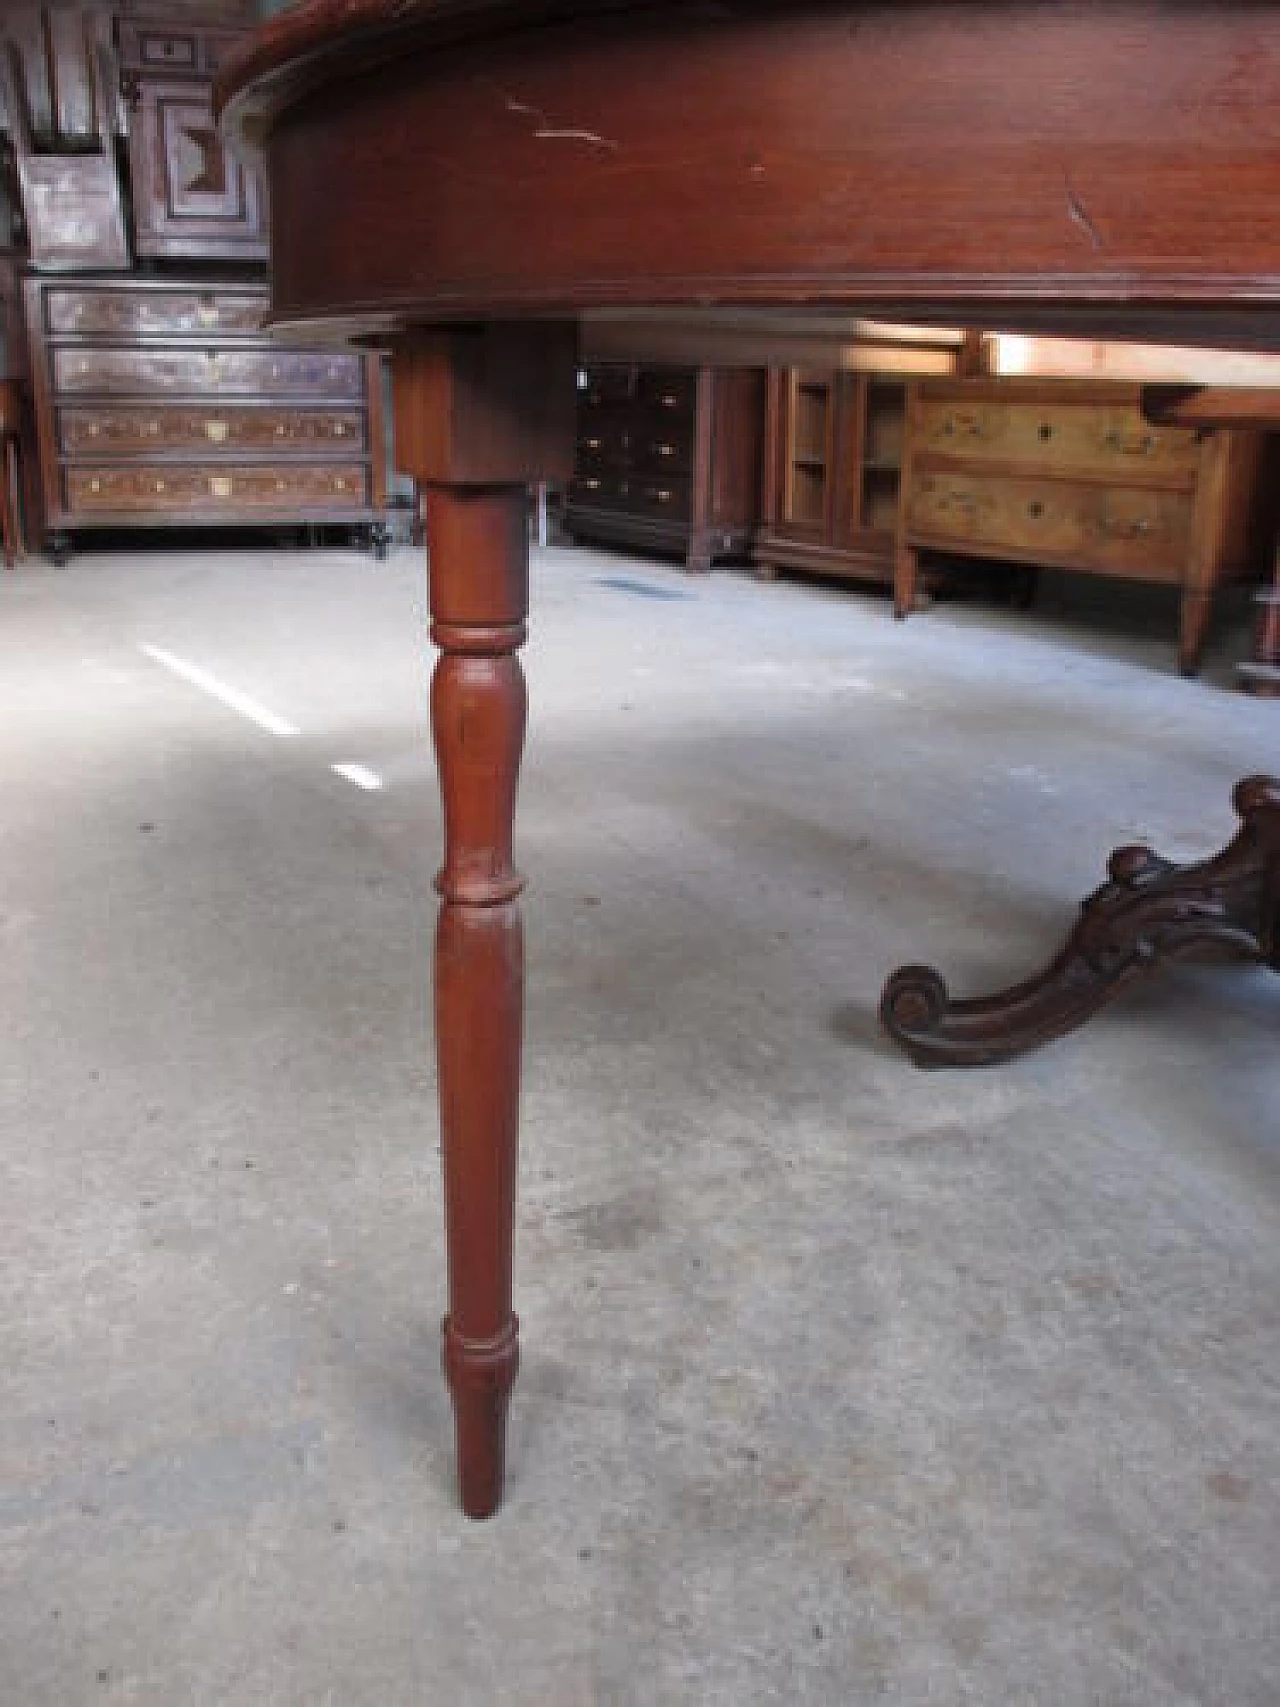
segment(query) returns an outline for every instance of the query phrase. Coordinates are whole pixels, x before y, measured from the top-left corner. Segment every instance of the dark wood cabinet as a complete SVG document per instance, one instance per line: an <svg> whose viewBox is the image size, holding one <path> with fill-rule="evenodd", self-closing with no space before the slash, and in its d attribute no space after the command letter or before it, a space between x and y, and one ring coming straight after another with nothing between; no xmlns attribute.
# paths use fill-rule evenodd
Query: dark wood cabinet
<svg viewBox="0 0 1280 1707"><path fill-rule="evenodd" d="M765 569L789 568L891 585L900 490L906 397L906 380L896 375L787 368L770 370L763 517L755 548L756 561Z"/></svg>
<svg viewBox="0 0 1280 1707"><path fill-rule="evenodd" d="M25 306L46 517L52 552L64 556L70 536L78 530L107 527L331 522L364 525L380 543L385 501L380 359L340 349L309 350L280 347L261 332L268 294L262 285L66 277L27 279Z"/></svg>
<svg viewBox="0 0 1280 1707"><path fill-rule="evenodd" d="M708 570L715 560L748 554L758 519L765 375L761 371L639 366L621 363L599 363L580 370L577 449L564 526L573 537L681 555L691 570Z"/></svg>

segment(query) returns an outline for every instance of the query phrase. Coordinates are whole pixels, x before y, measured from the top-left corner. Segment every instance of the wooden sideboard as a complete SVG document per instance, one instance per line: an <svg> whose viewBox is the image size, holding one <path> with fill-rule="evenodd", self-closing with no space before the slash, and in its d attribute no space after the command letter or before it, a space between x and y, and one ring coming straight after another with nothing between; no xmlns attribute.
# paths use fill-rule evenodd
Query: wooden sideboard
<svg viewBox="0 0 1280 1707"><path fill-rule="evenodd" d="M576 462L565 512L565 528L573 537L677 554L691 570L708 570L716 559L748 554L758 518L764 383L763 371L593 362L579 371Z"/></svg>
<svg viewBox="0 0 1280 1707"><path fill-rule="evenodd" d="M909 387L900 540L894 576L896 614L905 618L914 604L921 552L989 558L1177 587L1181 597L1179 663L1185 674L1197 670L1216 592L1224 583L1257 574L1266 549L1261 433L1243 430L1206 431L1153 425L1142 417L1140 386L1094 381L995 378L920 380Z"/></svg>
<svg viewBox="0 0 1280 1707"><path fill-rule="evenodd" d="M214 284L204 279L129 280L64 276L26 279L25 306L49 552L64 561L72 534L83 529L145 526L340 523L363 525L377 550L385 544L380 528L385 503L381 380L379 359L342 349L310 350L282 346L263 335L267 288L249 282Z"/></svg>

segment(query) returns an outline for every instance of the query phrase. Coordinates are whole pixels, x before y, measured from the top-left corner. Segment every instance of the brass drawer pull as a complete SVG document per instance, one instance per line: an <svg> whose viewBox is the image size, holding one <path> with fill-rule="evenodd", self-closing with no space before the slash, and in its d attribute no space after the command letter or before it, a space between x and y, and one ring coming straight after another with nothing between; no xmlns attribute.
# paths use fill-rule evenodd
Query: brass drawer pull
<svg viewBox="0 0 1280 1707"><path fill-rule="evenodd" d="M1105 515L1101 523L1101 531L1106 537L1122 541L1131 541L1149 537L1154 529L1149 518L1141 517L1124 520L1117 520Z"/></svg>
<svg viewBox="0 0 1280 1707"><path fill-rule="evenodd" d="M205 426L206 435L211 442L219 444L225 443L229 435L229 427L226 421L213 419L206 421Z"/></svg>
<svg viewBox="0 0 1280 1707"><path fill-rule="evenodd" d="M989 427L982 415L970 414L951 414L944 423L943 430L945 436L952 437L962 435L968 438L978 440L988 439L991 435Z"/></svg>
<svg viewBox="0 0 1280 1707"><path fill-rule="evenodd" d="M1127 455L1151 455L1155 450L1159 442L1157 436L1150 433L1124 435L1117 429L1111 429L1105 436L1104 443L1108 449Z"/></svg>

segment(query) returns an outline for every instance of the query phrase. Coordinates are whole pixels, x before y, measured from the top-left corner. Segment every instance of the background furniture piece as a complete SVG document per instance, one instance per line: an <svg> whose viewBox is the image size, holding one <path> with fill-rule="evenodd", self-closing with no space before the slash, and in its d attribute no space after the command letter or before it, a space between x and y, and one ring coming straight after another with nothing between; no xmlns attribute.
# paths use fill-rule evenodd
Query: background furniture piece
<svg viewBox="0 0 1280 1707"><path fill-rule="evenodd" d="M24 406L21 388L16 380L6 379L0 382L0 525L5 563L10 569L14 566L16 554L24 544L21 516L21 460L20 451Z"/></svg>
<svg viewBox="0 0 1280 1707"><path fill-rule="evenodd" d="M1254 431L1159 427L1142 418L1141 387L1091 381L996 378L919 381L910 388L900 544L895 573L895 611L904 618L913 606L921 551L978 556L1177 587L1181 600L1179 663L1185 674L1198 668L1215 592L1225 582L1255 575L1265 546L1261 435Z"/></svg>
<svg viewBox="0 0 1280 1707"><path fill-rule="evenodd" d="M59 132L49 147L42 147L36 133L21 72L22 62L13 43L0 35L0 98L7 118L6 171L15 176L30 260L39 267L124 269L129 265L122 194L114 156L113 101L105 48L100 41L70 33L63 58L68 74L55 88L54 114L64 125L80 127Z"/></svg>
<svg viewBox="0 0 1280 1707"><path fill-rule="evenodd" d="M212 112L212 79L241 33L180 19L121 18L116 25L122 90L129 113L128 140L135 253L142 257L260 262L269 258L265 194L261 173L226 153Z"/></svg>
<svg viewBox="0 0 1280 1707"><path fill-rule="evenodd" d="M564 514L564 527L573 537L679 554L691 570L707 570L719 558L746 555L758 520L764 374L759 371L595 363L582 368L579 378L577 445L574 470Z"/></svg>
<svg viewBox="0 0 1280 1707"><path fill-rule="evenodd" d="M1253 658L1239 667L1240 682L1245 689L1261 698L1280 698L1280 549L1278 547L1272 583L1255 593L1256 618Z"/></svg>
<svg viewBox="0 0 1280 1707"><path fill-rule="evenodd" d="M886 584L892 584L905 422L906 380L899 374L770 369L763 523L756 540L755 559L765 569L788 568Z"/></svg>
<svg viewBox="0 0 1280 1707"><path fill-rule="evenodd" d="M49 550L64 561L72 533L92 528L333 522L363 526L380 551L385 503L381 375L378 358L341 349L311 350L283 347L263 335L266 287L239 281L216 284L205 278L115 279L58 276L27 279L25 301Z"/></svg>
<svg viewBox="0 0 1280 1707"><path fill-rule="evenodd" d="M527 698L517 654L527 632L529 484L570 474L578 317L633 308L687 309L695 325L708 305L889 308L950 326L999 321L1008 328L1280 345L1280 57L1259 51L1259 8L1245 0L1055 7L998 0L920 6L803 0L731 9L519 0L405 6L400 0L310 0L268 24L222 83L231 130L267 148L273 198L273 308L289 324L330 321L393 340L398 442L404 465L428 490L433 636L441 651L433 685L433 723L445 810L434 992L450 1277L442 1356L455 1407L461 1504L471 1516L490 1516L502 1497L508 1400L520 1358L511 1282L523 997L521 879L511 857Z"/></svg>
<svg viewBox="0 0 1280 1707"><path fill-rule="evenodd" d="M0 78L32 271L21 314L6 314L8 361L30 383L40 493L27 510L31 530L57 561L65 561L73 533L92 528L357 525L378 555L387 547L385 409L379 363L334 351L278 350L262 338L268 246L263 176L226 152L212 112L212 82L219 66L245 34L248 0L121 0L118 5L22 1L0 14Z"/></svg>

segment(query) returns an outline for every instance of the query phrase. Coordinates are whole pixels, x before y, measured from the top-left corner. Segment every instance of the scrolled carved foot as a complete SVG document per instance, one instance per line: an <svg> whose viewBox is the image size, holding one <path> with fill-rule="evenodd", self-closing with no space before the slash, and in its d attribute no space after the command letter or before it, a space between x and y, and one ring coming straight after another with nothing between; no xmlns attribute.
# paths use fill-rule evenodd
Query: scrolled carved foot
<svg viewBox="0 0 1280 1707"><path fill-rule="evenodd" d="M1120 848L1110 856L1108 881L1083 903L1079 920L1060 953L1040 975L990 996L965 1000L952 1000L942 977L930 967L907 966L892 974L885 987L880 1008L882 1023L918 1066L979 1066L1003 1062L1079 1027L1130 983L1166 963L1209 948L1280 969L1280 781L1254 776L1237 785L1232 801L1243 824L1232 842L1214 859L1182 868L1142 846Z"/></svg>

